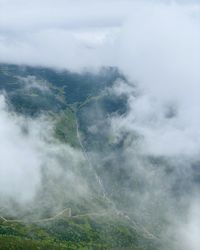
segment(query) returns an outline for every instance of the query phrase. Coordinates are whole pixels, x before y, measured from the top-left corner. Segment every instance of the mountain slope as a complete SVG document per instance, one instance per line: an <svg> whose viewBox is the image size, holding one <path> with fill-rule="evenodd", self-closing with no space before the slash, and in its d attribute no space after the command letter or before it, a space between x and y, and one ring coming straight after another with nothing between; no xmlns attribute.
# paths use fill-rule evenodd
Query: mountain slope
<svg viewBox="0 0 200 250"><path fill-rule="evenodd" d="M117 142L112 132L110 117L123 116L128 111L127 99L125 95L118 95L110 90L118 81L126 81L125 77L114 68L105 68L97 73L84 72L79 74L66 71L56 71L52 69L11 65L0 65L0 89L5 97L8 107L8 112L34 121L44 116L52 124L52 139L48 142L50 149L54 143L57 147L48 153L49 157L56 152L55 160L56 164L42 168L42 185L39 189L33 203L23 207L15 201L9 201L12 205L12 211L3 209L4 205L1 201L0 240L0 249L110 249L149 249L161 249L161 240L124 211L124 206L130 198L123 191L128 182L129 177L123 167L123 141ZM77 161L73 156L70 160L66 154L75 152L79 162L66 165L68 161ZM59 213L65 208L70 208L72 214ZM28 128L23 128L23 133L28 134ZM109 156L115 154L115 158L109 159ZM138 188L134 182L132 188ZM56 175L60 171L60 175Z"/></svg>

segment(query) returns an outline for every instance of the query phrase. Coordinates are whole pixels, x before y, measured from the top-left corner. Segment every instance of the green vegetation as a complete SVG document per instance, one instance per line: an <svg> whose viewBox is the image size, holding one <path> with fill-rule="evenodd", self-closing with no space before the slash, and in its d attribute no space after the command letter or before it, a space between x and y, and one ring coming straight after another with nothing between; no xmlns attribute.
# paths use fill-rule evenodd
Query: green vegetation
<svg viewBox="0 0 200 250"><path fill-rule="evenodd" d="M98 250L153 250L162 249L158 240L150 237L141 226L134 227L127 217L111 210L110 203L103 196L96 179L94 177L95 172L101 177L109 197L116 203L116 207L121 208L128 207L130 200L128 194L129 189L138 187L139 180L131 180L129 175L123 169L124 160L123 155L123 146L127 141L128 135L124 135L124 139L117 141L111 130L110 121L111 116L124 115L127 111L127 101L126 96L117 96L109 92L109 88L118 80L126 80L115 68L103 68L98 74L88 73L79 74L66 71L58 72L45 68L23 67L12 65L0 65L0 90L6 92L7 101L11 110L28 117L32 117L47 114L54 122L54 136L60 142L69 144L73 147L84 151L85 161L81 166L69 170L73 173L77 172L79 176L89 180L90 193L88 198L77 198L73 193L73 186L70 190L70 180L65 184L65 178L48 175L45 167L43 177L45 183L42 187L44 191L39 195L35 209L27 212L32 219L45 218L51 216L58 201L62 200L61 206L72 208L72 217L67 218L63 216L50 221L34 222L30 219L25 222L19 222L0 220L0 250L58 250L67 249ZM85 155L90 151L99 153L101 169L98 164L98 158ZM106 210L105 214L98 213L98 209ZM42 208L43 197L45 195L45 204ZM109 157L115 154L115 158ZM34 84L39 82L39 86Z"/></svg>
<svg viewBox="0 0 200 250"><path fill-rule="evenodd" d="M73 147L80 147L79 142L77 138L77 129L75 113L69 108L68 108L65 110L60 112L58 116L57 114L55 118L56 119L55 130L55 136L62 142L70 144Z"/></svg>
<svg viewBox="0 0 200 250"><path fill-rule="evenodd" d="M42 221L36 224L30 223L26 224L17 222L0 222L0 250L14 249L12 250L39 249L45 250L54 249L83 249L88 250L92 249L96 250L105 249L111 250L118 249L141 250L155 250L157 247L154 241L138 234L135 229L130 227L122 218L109 215L86 216L70 218L59 218L53 221L47 222Z"/></svg>

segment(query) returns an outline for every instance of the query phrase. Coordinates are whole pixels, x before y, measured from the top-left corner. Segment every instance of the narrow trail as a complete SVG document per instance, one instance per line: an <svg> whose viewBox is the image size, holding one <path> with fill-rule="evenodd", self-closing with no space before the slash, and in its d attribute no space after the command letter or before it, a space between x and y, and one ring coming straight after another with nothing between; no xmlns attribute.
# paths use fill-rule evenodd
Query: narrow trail
<svg viewBox="0 0 200 250"><path fill-rule="evenodd" d="M78 139L83 155L85 159L88 163L89 167L94 175L95 178L102 192L102 194L105 200L110 204L111 204L112 210L108 211L109 210L105 210L98 212L89 213L73 215L71 213L71 208L64 208L64 209L53 216L48 218L41 219L35 220L28 220L28 222L33 223L37 223L53 221L60 218L70 219L71 218L78 218L88 216L106 216L110 214L111 215L116 215L123 218L124 220L129 221L131 227L138 232L142 233L146 238L153 239L159 241L160 241L160 239L147 230L143 225L139 225L132 219L126 214L124 212L117 209L115 203L110 199L106 193L104 186L101 179L96 172L94 167L82 142L80 133L79 128L78 120L76 115L75 113L76 129L77 139ZM1 220L6 223L12 223L16 222L21 223L27 222L27 220L25 219L16 220L14 219L6 219L5 217L1 216L0 215L0 220ZM0 207L0 213L2 209Z"/></svg>
<svg viewBox="0 0 200 250"><path fill-rule="evenodd" d="M113 207L111 208L115 210L115 213L122 213L116 207L115 203L109 198L104 187L103 183L101 179L97 173L95 169L95 168L91 162L91 161L88 155L87 151L84 146L81 139L81 135L80 133L78 119L76 114L75 113L76 128L76 132L79 143L82 150L83 155L85 159L88 163L90 170L92 171L97 182L98 183L103 195L103 198Z"/></svg>
<svg viewBox="0 0 200 250"><path fill-rule="evenodd" d="M60 218L68 219L79 218L87 216L98 216L96 217L103 216L113 215L116 214L112 211L103 210L99 212L93 212L83 214L71 215L71 208L64 208L64 209L53 216L48 218L40 219L36 220L18 219L6 219L5 217L1 216L0 215L0 220L3 220L4 223L25 223L27 222L32 223L36 223L49 222L54 221ZM138 232L142 233L146 238L153 239L159 241L160 239L151 233L144 227L140 225L138 225L126 215L124 215L121 211L120 215L118 212L116 215L121 216L125 219L129 221L131 224L130 223L131 228Z"/></svg>
<svg viewBox="0 0 200 250"><path fill-rule="evenodd" d="M91 171L92 171L96 180L99 185L103 195L103 197L107 199L107 197L105 189L100 177L98 175L95 170L95 169L92 164L89 157L87 152L82 142L80 133L79 129L79 125L78 120L76 114L75 116L76 126L76 130L77 138L79 142L80 146L82 150L82 152L86 161L87 161Z"/></svg>
<svg viewBox="0 0 200 250"><path fill-rule="evenodd" d="M94 174L97 181L98 182L103 194L103 196L112 206L116 214L117 214L123 217L130 222L133 228L138 231L142 231L150 238L158 240L160 239L154 235L147 230L144 226L138 226L136 222L123 212L117 209L115 204L107 195L103 184L101 180L101 179L96 172L94 167L92 163L91 162L86 149L85 148L82 142L80 133L79 129L79 125L78 120L76 115L75 114L76 128L76 132L79 143L83 153L84 157L88 163L91 170ZM84 216L83 214L82 216Z"/></svg>
<svg viewBox="0 0 200 250"><path fill-rule="evenodd" d="M9 221L7 219L2 216L0 216L0 220L1 219L6 222L7 221Z"/></svg>
<svg viewBox="0 0 200 250"><path fill-rule="evenodd" d="M34 223L46 222L51 221L58 220L56 219L63 218L68 219L72 218L76 218L88 216L104 216L109 214L109 212L104 210L103 210L100 212L87 213L83 214L71 215L71 208L66 208L56 214L54 216L42 219L34 220L29 221L29 222ZM17 222L22 223L26 222L26 219L6 219L5 217L1 216L0 215L0 219L4 221L2 222Z"/></svg>

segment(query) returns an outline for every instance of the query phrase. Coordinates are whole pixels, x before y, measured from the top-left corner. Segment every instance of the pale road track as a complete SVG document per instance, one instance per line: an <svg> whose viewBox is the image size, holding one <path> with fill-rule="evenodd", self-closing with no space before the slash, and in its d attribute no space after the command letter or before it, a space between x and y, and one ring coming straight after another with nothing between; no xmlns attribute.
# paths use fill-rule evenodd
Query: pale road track
<svg viewBox="0 0 200 250"><path fill-rule="evenodd" d="M90 160L86 150L82 142L80 133L79 128L78 120L76 116L75 115L76 127L76 131L78 140L82 150L84 156L89 165L90 169L94 172L95 176L96 179L100 186L103 193L104 198L112 205L115 211L115 213L125 218L131 222L133 228L138 230L139 228L139 227L136 222L132 220L129 216L124 214L123 212L118 210L115 205L113 201L107 196L104 186L100 178L96 172ZM142 225L142 231L146 234L151 238L159 240L158 238L151 233L144 227ZM140 232L141 230L141 225L140 227ZM82 216L84 216L83 214Z"/></svg>
<svg viewBox="0 0 200 250"><path fill-rule="evenodd" d="M35 223L51 221L61 218L63 218L64 213L70 211L70 214L71 214L71 208L66 208L62 210L62 211L51 217L42 219L36 220L31 221L31 223ZM108 212L106 211L101 211L103 212L89 213L82 214L76 215L69 215L69 214L64 216L67 220L68 217L69 219L72 218L76 218L88 216L104 216L108 214ZM1 219L5 222L22 222L22 223L26 221L27 220L20 219L22 220L8 219L7 219L2 216L0 216L0 220Z"/></svg>
<svg viewBox="0 0 200 250"><path fill-rule="evenodd" d="M83 155L86 161L88 162L90 169L93 173L96 180L99 185L103 195L103 198L110 204L111 204L113 209L117 211L115 212L119 212L115 205L115 203L110 199L106 193L103 183L101 179L95 170L95 169L88 155L87 151L84 146L82 142L80 133L79 129L79 125L78 121L77 116L75 113L76 129L77 139L78 139L80 146L82 150Z"/></svg>
<svg viewBox="0 0 200 250"><path fill-rule="evenodd" d="M116 214L124 217L131 222L131 227L138 232L139 232L143 233L146 237L147 238L151 239L160 240L160 239L151 233L144 227L139 226L134 222L128 216L121 213L122 214ZM56 220L60 218L63 218L64 213L68 211L69 213L69 210L71 215L71 209L72 208L66 208L62 210L62 211L51 217L37 220L29 221L31 223L35 223L48 222ZM82 214L76 215L72 215L65 216L64 215L65 219L75 218L79 218L87 216L97 216L97 217L101 216L105 216L111 214L111 215L115 214L111 211L110 213L107 211L101 211L103 212L89 213ZM6 223L23 223L27 221L22 219L20 220L14 220L7 219L2 216L0 216L0 220L1 219Z"/></svg>
<svg viewBox="0 0 200 250"><path fill-rule="evenodd" d="M160 239L151 233L143 226L139 225L127 215L123 212L118 210L115 205L115 204L107 195L102 182L100 178L96 172L90 160L86 150L81 140L81 136L79 130L79 126L78 122L77 117L75 117L76 125L76 131L77 137L85 159L88 163L91 170L94 174L95 178L97 181L100 187L103 194L103 197L111 204L114 211L109 212L107 211L98 212L94 213L90 213L75 215L71 215L71 208L65 208L61 211L55 215L51 217L37 220L29 221L32 223L39 223L44 222L53 221L57 219L65 217L67 219L74 218L78 218L88 216L105 216L110 214L113 215L115 214L122 217L126 220L128 220L131 224L130 226L135 230L144 234L147 238L152 239L154 239L160 241ZM13 223L16 222L23 223L26 221L24 220L14 220L7 219L2 216L0 216L0 220L3 220L3 222ZM65 212L68 212L68 216L64 215Z"/></svg>
<svg viewBox="0 0 200 250"><path fill-rule="evenodd" d="M91 170L94 174L95 178L99 185L103 194L103 197L106 198L107 198L105 190L102 182L100 178L96 172L90 160L86 150L82 142L80 133L79 128L78 120L75 114L76 128L76 130L77 138L79 142L80 146L82 150L82 152L86 161L87 161Z"/></svg>

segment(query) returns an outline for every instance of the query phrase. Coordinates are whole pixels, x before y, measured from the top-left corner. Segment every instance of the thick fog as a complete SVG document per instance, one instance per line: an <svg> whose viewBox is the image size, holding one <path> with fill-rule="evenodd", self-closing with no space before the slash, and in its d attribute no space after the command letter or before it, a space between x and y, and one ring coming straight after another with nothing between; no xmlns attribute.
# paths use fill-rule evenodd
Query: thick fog
<svg viewBox="0 0 200 250"><path fill-rule="evenodd" d="M131 84L117 83L113 91L119 95L125 93L128 97L129 111L125 116L112 118L112 128L115 134L120 138L125 131L138 134L141 138L137 146L130 143L127 149L127 162L137 161L140 168L139 172L144 175L144 179L154 178L149 171L147 161L142 163L141 156L166 157L175 169L174 174L178 172L178 177L191 178L192 174L191 165L199 161L200 143L200 90L200 70L200 1L123 1L119 0L99 1L26 1L0 0L0 62L48 66L58 68L65 68L75 71L80 71L86 68L95 70L102 66L117 66L127 78ZM21 132L19 124L23 122L20 117L11 116L7 113L5 103L1 97L0 110L0 135L1 139L0 168L3 173L0 177L0 193L12 197L19 195L20 199L26 200L34 196L40 182L40 166L42 165L41 148L45 147L45 142L38 134L26 136ZM177 219L176 213L172 215L173 226L169 228L181 245L182 249L198 250L200 246L199 237L200 233L198 185L193 187L189 194L190 198L183 196L182 204L187 204L185 211L185 220ZM166 176L162 172L159 180L144 198L144 203L147 207L152 194L162 199L174 180L167 180L166 189L159 188ZM81 152L73 152L81 160ZM84 182L82 188L87 191L87 186ZM21 182L25 191L21 194ZM169 197L169 204L174 201ZM18 167L13 168L16 162ZM155 189L160 191L155 193Z"/></svg>
<svg viewBox="0 0 200 250"><path fill-rule="evenodd" d="M6 105L3 96L1 96L0 103L0 135L1 139L0 160L0 169L1 173L0 182L1 183L0 188L1 197L18 198L23 201L32 199L36 188L40 182L39 168L41 164L40 154L38 146L41 146L40 143L34 135L28 137L23 134L19 124L23 122L18 118L14 116L9 115L6 110Z"/></svg>
<svg viewBox="0 0 200 250"><path fill-rule="evenodd" d="M42 210L36 212L38 217L46 205L50 210L58 210L63 208L63 204L72 200L83 199L89 196L90 192L89 188L90 184L87 179L87 170L85 170L85 176L82 175L80 166L85 167L86 163L83 154L80 150L72 148L69 144L63 144L54 137L54 121L50 118L44 115L37 118L33 118L27 117L17 114L10 110L8 103L6 103L5 94L0 94L0 138L1 142L0 151L0 209L15 216L24 211L38 209Z"/></svg>

